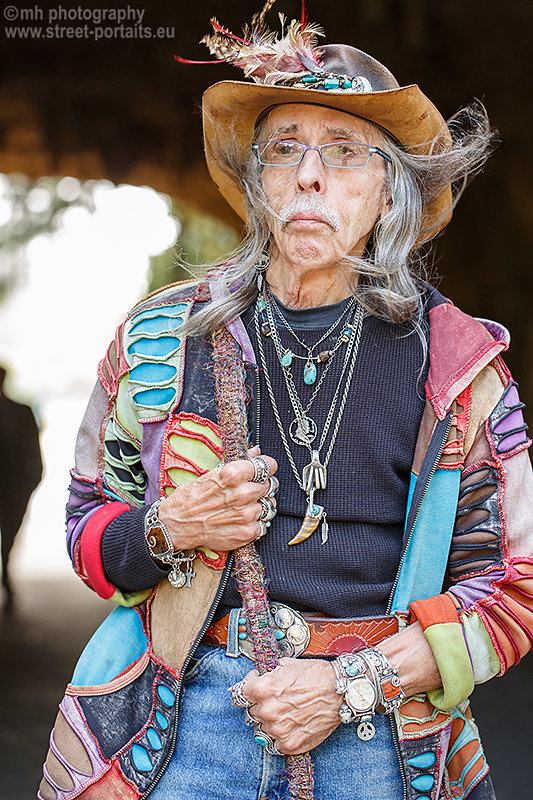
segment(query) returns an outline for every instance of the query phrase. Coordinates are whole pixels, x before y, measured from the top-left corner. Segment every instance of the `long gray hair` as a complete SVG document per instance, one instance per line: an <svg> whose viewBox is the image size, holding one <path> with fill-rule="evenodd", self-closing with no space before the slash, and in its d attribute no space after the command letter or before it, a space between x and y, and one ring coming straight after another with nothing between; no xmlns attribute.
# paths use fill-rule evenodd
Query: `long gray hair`
<svg viewBox="0 0 533 800"><path fill-rule="evenodd" d="M388 154L386 188L389 199L389 210L377 223L363 257L346 256L342 264L348 268L350 287L354 295L367 312L393 323L410 322L424 340L420 327L423 308L423 292L419 278L425 278L430 247L416 245L419 240L424 208L451 184L454 207L467 183L483 166L491 151L494 137L485 109L480 102L476 101L453 116L447 123L452 136L452 146L444 151L437 148L429 155L408 154L388 133L380 129L381 137L380 147ZM227 137L216 153L219 164L238 177L246 201L247 219L244 239L235 251L217 263L204 266L210 276L217 276L225 284L225 295L214 300L188 320L183 333L189 335L204 334L232 321L257 299L257 265L268 250L270 239L269 220L274 212L269 206L262 188L260 165L252 152L244 162L227 142ZM266 121L264 117L255 130L255 140L261 139Z"/></svg>

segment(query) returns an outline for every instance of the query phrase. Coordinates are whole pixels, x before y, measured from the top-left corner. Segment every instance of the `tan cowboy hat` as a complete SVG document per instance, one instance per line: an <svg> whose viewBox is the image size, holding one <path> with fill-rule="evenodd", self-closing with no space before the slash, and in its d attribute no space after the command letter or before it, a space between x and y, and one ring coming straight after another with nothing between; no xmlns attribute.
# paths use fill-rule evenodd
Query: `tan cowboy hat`
<svg viewBox="0 0 533 800"><path fill-rule="evenodd" d="M248 41L235 37L212 20L216 35L203 38L211 51L245 70L245 75L253 77L254 82L236 81L221 81L209 87L203 95L203 118L205 153L209 173L224 198L242 219L246 219L245 201L242 187L235 172L225 162L224 153L231 146L244 162L249 156L254 138L254 129L261 114L275 105L298 103L321 105L361 117L377 125L393 136L406 151L416 154L428 154L446 149L451 143L450 132L442 115L416 84L400 87L390 71L370 55L348 45L326 45L317 49L313 43L318 30L313 25L307 28L293 20L285 38L281 40L268 39L265 45L257 44L258 36L249 36ZM451 219L453 208L450 186L424 208L419 245L433 238ZM228 56L228 36L232 38L233 53ZM287 55L289 45L294 49Z"/></svg>

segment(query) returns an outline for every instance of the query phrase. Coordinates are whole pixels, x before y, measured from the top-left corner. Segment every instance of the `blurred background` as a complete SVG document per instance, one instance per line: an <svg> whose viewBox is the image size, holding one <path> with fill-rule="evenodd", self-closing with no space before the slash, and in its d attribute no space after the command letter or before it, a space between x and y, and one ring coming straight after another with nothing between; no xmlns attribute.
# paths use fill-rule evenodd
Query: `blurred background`
<svg viewBox="0 0 533 800"><path fill-rule="evenodd" d="M0 799L17 800L34 796L57 705L85 641L110 608L72 578L63 543L63 513L75 435L101 357L117 323L138 297L161 284L187 277L175 264L178 254L194 265L217 257L238 243L242 227L208 178L202 157L200 104L203 90L216 80L238 78L237 70L223 65L185 66L175 63L173 54L204 60L210 56L199 40L208 30L212 14L237 34L262 3L249 0L213 0L212 5L177 2L77 3L6 4L0 14L0 363L7 371L4 391L14 415L14 403L31 406L39 426L44 474L31 500L10 559L14 601L0 619ZM351 42L387 64L402 85L417 82L447 118L476 96L485 103L501 141L488 167L464 194L449 229L432 246L434 282L466 312L502 321L513 333L507 360L521 387L522 398L533 407L533 283L531 263L533 217L531 140L532 104L531 46L533 6L529 0L449 0L439 5L428 0L308 0L309 18L324 26L327 42ZM500 800L525 800L531 796L527 782L532 739L525 718L533 711L533 668L530 657L505 679L477 688L474 703ZM277 10L298 18L301 9L297 0L285 0L269 13L269 23L277 28ZM34 456L23 482L30 494L38 467ZM5 464L24 448L14 444L1 453Z"/></svg>

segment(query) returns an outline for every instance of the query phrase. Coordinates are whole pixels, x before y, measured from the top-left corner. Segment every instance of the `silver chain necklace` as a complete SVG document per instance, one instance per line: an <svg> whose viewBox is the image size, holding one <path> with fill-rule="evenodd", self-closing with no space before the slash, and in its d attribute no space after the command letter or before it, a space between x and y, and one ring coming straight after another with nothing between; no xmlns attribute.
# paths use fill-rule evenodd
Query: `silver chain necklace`
<svg viewBox="0 0 533 800"><path fill-rule="evenodd" d="M325 350L313 356L313 351L323 342L327 339L340 324L351 312L355 304L355 298L352 297L340 315L318 341L310 347L301 340L285 318L274 295L273 295L266 286L263 302L265 310L274 308L279 319L290 334L298 343L302 349L307 351L307 356L302 356L297 354L290 348L285 349L280 361L283 367L290 367L294 358L305 361L303 376L304 383L311 385L316 381L317 367L313 362L330 364L332 359L343 342L343 334L339 336L335 346L330 350ZM344 341L348 340L344 336Z"/></svg>
<svg viewBox="0 0 533 800"><path fill-rule="evenodd" d="M286 454L298 485L306 495L307 501L306 513L299 531L288 544L297 544L308 538L322 521L322 544L326 543L328 536L328 525L324 507L313 502L315 491L325 489L327 484L327 469L340 426L353 376L354 369L362 333L363 311L361 306L357 305L354 323L354 334L348 342L342 370L326 420L318 448L313 450L306 436L303 442L311 454L311 461L303 468L301 478L295 463L279 413L267 365L260 329L258 304L256 301L254 317L256 337L262 367L273 412ZM301 422L310 407L304 413L303 406L294 386L294 382L287 379L287 370L282 368L290 400L296 415L297 420ZM320 462L320 453L325 443L336 409L345 375L345 386L325 459ZM315 399L323 379L322 378L310 401ZM272 338L276 347L275 324L270 332L275 332ZM278 345L282 345L278 336Z"/></svg>
<svg viewBox="0 0 533 800"><path fill-rule="evenodd" d="M329 360L304 410L304 408L294 383L294 379L290 366L284 363L282 356L283 348L273 316L268 296L264 300L263 306L266 312L270 334L280 362L288 393L295 415L294 420L290 423L288 431L290 437L295 444L306 447L311 453L311 446L316 438L318 431L317 424L309 414L311 408L323 384L333 360L333 355ZM356 337L357 320L360 307L355 308L355 300L351 307L355 310L350 319L351 324L346 324L340 337L332 352L337 350L343 342L348 343ZM319 449L323 446L329 428L329 424L325 429ZM339 390L347 363L346 358L338 387ZM342 318L343 314L329 330L328 334ZM347 346L347 355L350 348Z"/></svg>

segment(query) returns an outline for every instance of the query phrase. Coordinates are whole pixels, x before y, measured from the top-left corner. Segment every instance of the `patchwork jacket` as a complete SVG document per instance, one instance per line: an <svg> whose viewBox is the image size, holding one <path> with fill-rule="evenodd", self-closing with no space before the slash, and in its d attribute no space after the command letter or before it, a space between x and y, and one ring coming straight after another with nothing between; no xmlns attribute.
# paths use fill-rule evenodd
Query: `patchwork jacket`
<svg viewBox="0 0 533 800"><path fill-rule="evenodd" d="M114 800L147 798L171 759L175 740L182 677L205 630L211 622L232 568L232 555L198 548L191 588L175 589L165 579L153 590L128 594L111 585L103 569L100 544L105 527L118 515L169 494L176 487L214 468L222 458L207 340L179 338L179 329L194 307L209 300L219 286L188 282L162 288L135 307L120 328L99 368L99 376L78 436L68 511L68 544L75 570L92 589L118 605L93 636L79 660L58 713L39 791L41 800ZM430 365L426 389L427 399L418 437L408 498L403 550L389 605L402 626L418 619L431 646L442 677L442 689L406 699L394 721L406 800L493 797L484 778L489 770L467 702L475 684L503 674L530 649L533 639L533 478L527 451L528 441L516 384L500 356L509 344L507 331L495 323L472 319L435 291L429 295ZM250 430L255 430L255 355L241 319L227 326L241 346L250 398Z"/></svg>

